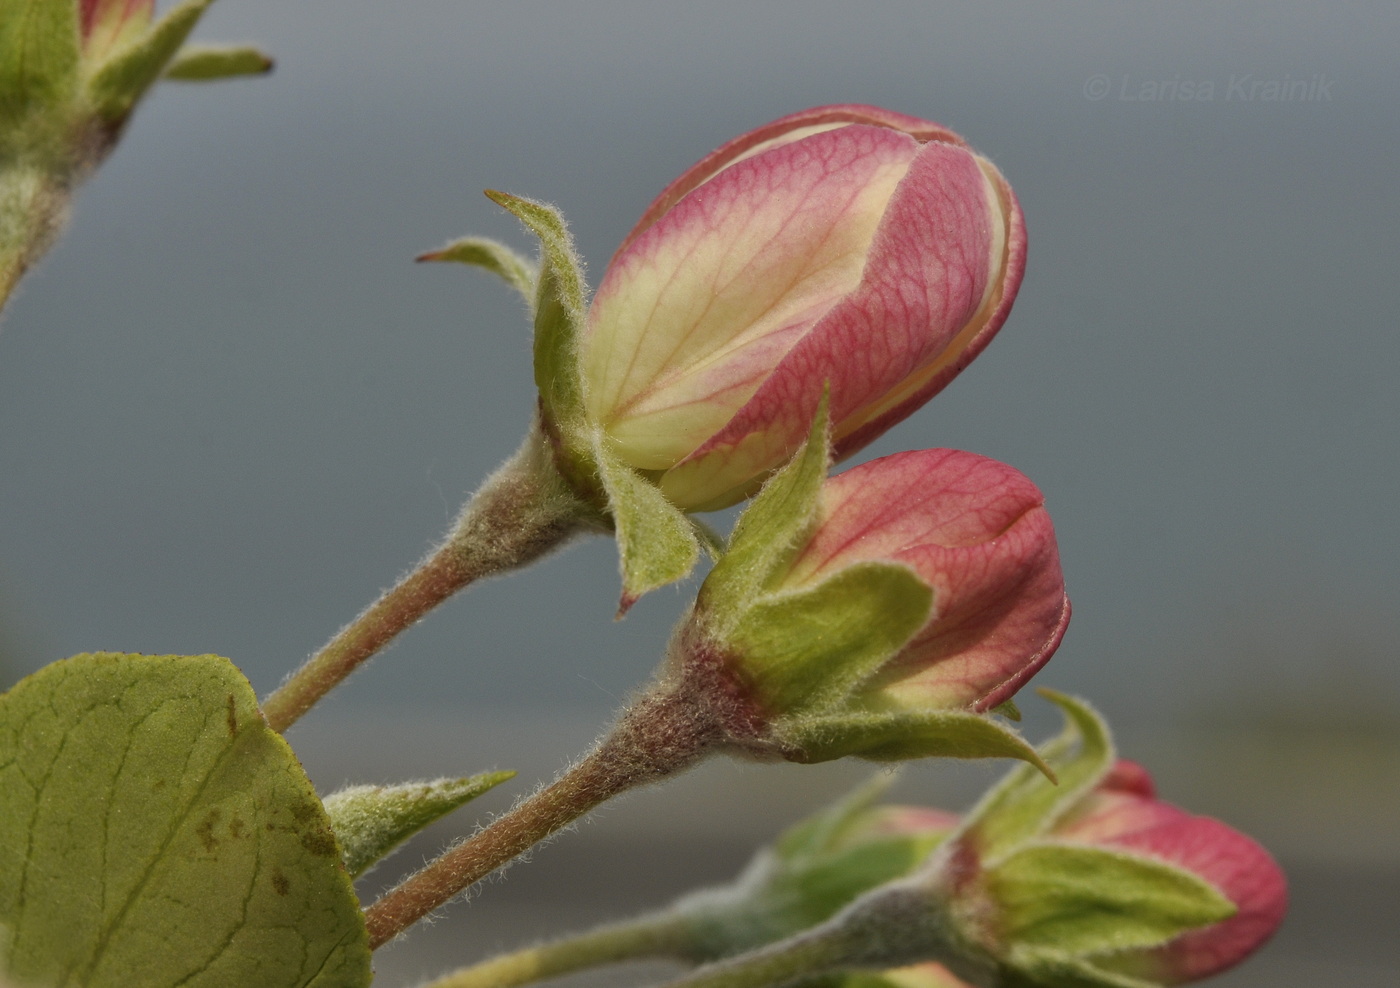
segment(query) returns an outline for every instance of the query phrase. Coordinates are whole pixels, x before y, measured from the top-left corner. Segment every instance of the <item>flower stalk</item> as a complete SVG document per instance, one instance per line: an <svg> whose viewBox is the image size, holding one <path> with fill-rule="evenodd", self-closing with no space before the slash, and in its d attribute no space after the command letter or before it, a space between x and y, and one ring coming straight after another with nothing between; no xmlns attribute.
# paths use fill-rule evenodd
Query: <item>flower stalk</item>
<svg viewBox="0 0 1400 988"><path fill-rule="evenodd" d="M691 950L691 927L684 917L661 913L656 915L609 925L582 934L500 955L461 969L429 983L423 988L511 988L603 965L644 958L683 957Z"/></svg>
<svg viewBox="0 0 1400 988"><path fill-rule="evenodd" d="M263 712L272 728L283 733L327 693L435 607L475 581L527 565L585 531L606 529L603 519L560 480L548 446L537 427L533 427L518 452L483 484L466 504L446 539L409 573L344 628L262 702Z"/></svg>
<svg viewBox="0 0 1400 988"><path fill-rule="evenodd" d="M487 827L433 861L380 898L364 912L372 950L377 948L484 877L616 795L666 778L688 768L739 734L727 711L712 702L713 692L696 688L690 680L659 683L625 711L612 731L579 763Z"/></svg>

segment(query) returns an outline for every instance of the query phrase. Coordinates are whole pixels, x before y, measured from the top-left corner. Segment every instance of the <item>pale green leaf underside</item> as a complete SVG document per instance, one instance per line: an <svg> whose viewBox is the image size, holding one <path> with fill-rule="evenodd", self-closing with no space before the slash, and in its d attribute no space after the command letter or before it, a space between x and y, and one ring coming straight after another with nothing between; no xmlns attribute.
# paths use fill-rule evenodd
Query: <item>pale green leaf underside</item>
<svg viewBox="0 0 1400 988"><path fill-rule="evenodd" d="M289 747L263 720L247 680L221 657L83 655L48 666L0 697L0 924L10 929L8 976L21 984L62 988L223 988L253 984L263 988L356 988L371 982L370 958L362 916L320 802Z"/></svg>
<svg viewBox="0 0 1400 988"><path fill-rule="evenodd" d="M473 799L515 776L514 771L502 771L461 778L383 786L363 785L350 787L327 796L324 805L341 848L345 867L353 877L358 877L420 830Z"/></svg>

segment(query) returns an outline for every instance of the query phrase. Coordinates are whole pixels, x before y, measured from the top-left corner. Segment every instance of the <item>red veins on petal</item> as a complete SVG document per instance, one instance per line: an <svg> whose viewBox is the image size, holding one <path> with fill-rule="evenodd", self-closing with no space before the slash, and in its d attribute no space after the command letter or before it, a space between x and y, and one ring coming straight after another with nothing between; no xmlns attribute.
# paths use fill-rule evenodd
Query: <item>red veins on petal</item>
<svg viewBox="0 0 1400 988"><path fill-rule="evenodd" d="M767 150L820 132L853 124L864 124L906 133L921 143L933 141L964 145L963 139L954 132L935 123L869 105L845 104L812 108L788 115L733 139L703 158L664 189L650 205L619 247L614 260L626 251L633 241L690 192L733 164Z"/></svg>
<svg viewBox="0 0 1400 988"><path fill-rule="evenodd" d="M1158 948L1121 955L1101 964L1106 967L1172 984L1202 979L1237 964L1267 940L1279 926L1287 909L1286 879L1269 854L1249 837L1210 817L1197 816L1141 792L1152 783L1141 766L1120 762L1097 791L1089 795L1073 816L1055 828L1055 838L1124 850L1155 858L1192 872L1211 884L1238 907L1235 916L1181 936Z"/></svg>
<svg viewBox="0 0 1400 988"><path fill-rule="evenodd" d="M592 416L603 425L626 460L639 468L661 469L673 465L725 424L744 405L793 345L859 282L866 254L889 198L919 147L905 134L865 127L849 127L769 152L733 167L668 212L610 266L591 309L583 347Z"/></svg>
<svg viewBox="0 0 1400 988"><path fill-rule="evenodd" d="M799 586L815 583L844 567L869 560L907 564L934 589L934 607L930 621L867 687L871 694L902 706L985 710L1009 698L1050 658L1062 637L1069 613L1053 530L1041 493L1024 475L997 461L958 450L932 450L901 453L861 465L828 480L823 489L823 515L818 530L794 562L785 584Z"/></svg>
<svg viewBox="0 0 1400 988"><path fill-rule="evenodd" d="M859 284L836 304L797 341L733 418L663 479L663 490L686 490L688 500L703 507L721 506L747 494L752 478L778 466L805 435L824 387L829 384L838 455L848 455L914 410L969 360L971 345L984 346L997 326L988 320L1006 293L1000 276L1007 234L1000 199L974 155L962 148L945 144L923 144L890 200L870 245Z"/></svg>

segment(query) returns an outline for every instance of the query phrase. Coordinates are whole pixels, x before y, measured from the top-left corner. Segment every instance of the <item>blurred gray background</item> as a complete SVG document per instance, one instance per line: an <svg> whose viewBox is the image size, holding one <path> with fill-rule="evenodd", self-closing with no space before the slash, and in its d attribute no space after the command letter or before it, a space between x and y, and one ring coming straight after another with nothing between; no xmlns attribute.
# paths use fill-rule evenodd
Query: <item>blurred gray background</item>
<svg viewBox="0 0 1400 988"><path fill-rule="evenodd" d="M445 528L465 494L516 446L530 411L529 329L511 292L464 267L412 264L412 255L469 232L533 245L479 190L498 187L562 206L597 282L613 248L657 190L704 152L739 132L808 105L862 101L944 122L997 162L1022 198L1030 233L1029 273L1002 335L950 389L863 455L931 445L966 448L1013 463L1042 486L1056 522L1076 617L1042 683L1088 695L1113 719L1124 752L1151 765L1167 797L1250 830L1280 857L1293 880L1295 910L1274 945L1218 986L1390 988L1400 964L1394 930L1400 911L1399 417L1400 6L1374 3L523 2L519 3L219 0L196 34L203 41L257 41L279 59L272 77L207 86L165 84L139 111L123 145L80 196L68 235L23 289L0 325L0 679L5 684L55 658L93 649L230 655L263 693L417 558ZM617 624L614 549L600 539L452 601L299 724L290 737L319 786L513 766L523 777L482 802L493 813L568 762L648 673L695 584L654 594ZM715 764L663 791L637 794L379 957L380 983L395 987L509 944L626 913L735 871L756 842L861 777L860 766L750 767ZM964 806L1002 766L918 766L900 784L904 798ZM369 877L369 895L473 823L470 808ZM1026 699L1028 735L1041 738L1057 727L1041 700ZM1296 100L1269 101L1267 83L1302 83Z"/></svg>

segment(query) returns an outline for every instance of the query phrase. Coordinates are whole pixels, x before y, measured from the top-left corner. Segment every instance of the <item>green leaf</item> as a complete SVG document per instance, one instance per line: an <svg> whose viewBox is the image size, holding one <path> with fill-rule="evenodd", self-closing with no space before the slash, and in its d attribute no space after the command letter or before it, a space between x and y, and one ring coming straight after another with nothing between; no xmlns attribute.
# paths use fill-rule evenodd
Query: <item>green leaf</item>
<svg viewBox="0 0 1400 988"><path fill-rule="evenodd" d="M929 619L934 591L910 567L892 563L869 562L851 565L806 591L763 597L741 612L732 630L725 637L765 708L780 716L822 711L837 706L901 649Z"/></svg>
<svg viewBox="0 0 1400 988"><path fill-rule="evenodd" d="M581 379L577 361L578 340L582 330L587 292L582 266L561 213L548 204L488 189L486 195L514 215L541 240L541 257L535 304L534 368L536 381L547 418L568 433L582 428L585 421Z"/></svg>
<svg viewBox="0 0 1400 988"><path fill-rule="evenodd" d="M1040 757L1049 770L1048 777L1030 766L1019 766L990 791L968 817L967 829L985 860L1013 850L1021 842L1046 834L1061 816L1097 784L1111 768L1117 755L1106 722L1087 702L1042 688L1040 694L1060 706L1066 717L1066 726L1061 735L1039 748Z"/></svg>
<svg viewBox="0 0 1400 988"><path fill-rule="evenodd" d="M1016 758L1038 767L1041 761L1035 749L1011 729L987 716L959 710L939 712L887 711L852 712L797 718L782 725L781 738L804 753L803 761L818 762L852 755L874 761L888 761L930 757L976 758L999 757Z"/></svg>
<svg viewBox="0 0 1400 988"><path fill-rule="evenodd" d="M97 654L80 656L45 667L0 697L0 924L11 931L7 976L23 984L126 988L258 986L262 988L352 988L369 984L372 974L364 922L321 803L284 740L266 726L247 680L224 658Z"/></svg>
<svg viewBox="0 0 1400 988"><path fill-rule="evenodd" d="M341 849L344 865L352 877L358 877L393 851L415 833L471 800L515 776L514 771L502 771L461 778L384 786L362 785L349 787L325 797L324 806Z"/></svg>
<svg viewBox="0 0 1400 988"><path fill-rule="evenodd" d="M234 77L266 74L274 68L274 59L253 46L221 46L190 44L179 50L164 72L164 78L181 81L210 81Z"/></svg>
<svg viewBox="0 0 1400 988"><path fill-rule="evenodd" d="M701 592L702 606L718 623L720 633L746 610L756 596L784 571L796 552L800 550L819 521L821 488L830 462L828 400L824 393L807 440L788 463L765 484L736 523L726 551L707 578Z"/></svg>
<svg viewBox="0 0 1400 988"><path fill-rule="evenodd" d="M135 104L152 84L157 81L175 56L212 0L184 0L153 25L138 42L120 50L99 67L88 85L89 100L97 114L110 121L119 122L125 119Z"/></svg>
<svg viewBox="0 0 1400 988"><path fill-rule="evenodd" d="M451 242L436 250L419 255L417 261L454 262L477 266L496 274L522 295L533 314L536 301L537 284L539 276L536 264L520 255L506 245L492 239L480 237L466 237Z"/></svg>
<svg viewBox="0 0 1400 988"><path fill-rule="evenodd" d="M74 90L79 53L78 2L34 2L30 0L0 0L0 153L9 151L17 136L16 130L34 112L54 113L70 99Z"/></svg>
<svg viewBox="0 0 1400 988"><path fill-rule="evenodd" d="M1043 947L1079 956L1155 947L1193 929L1229 918L1237 909L1219 890L1193 873L1153 859L1094 847L1046 842L1025 846L988 871L986 878L990 895L1001 907L1000 929L1008 941L1032 947Z"/></svg>
<svg viewBox="0 0 1400 988"><path fill-rule="evenodd" d="M620 614L625 612L644 593L683 578L691 571L699 559L700 545L689 519L664 496L656 486L599 448L595 447L596 462L608 497L608 509L613 519L618 543L623 586Z"/></svg>

